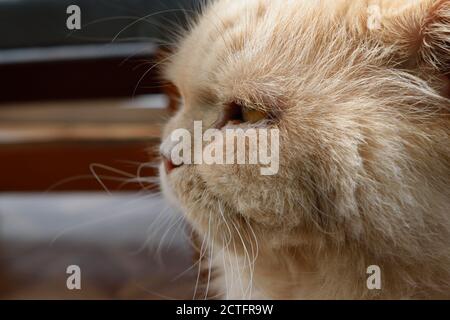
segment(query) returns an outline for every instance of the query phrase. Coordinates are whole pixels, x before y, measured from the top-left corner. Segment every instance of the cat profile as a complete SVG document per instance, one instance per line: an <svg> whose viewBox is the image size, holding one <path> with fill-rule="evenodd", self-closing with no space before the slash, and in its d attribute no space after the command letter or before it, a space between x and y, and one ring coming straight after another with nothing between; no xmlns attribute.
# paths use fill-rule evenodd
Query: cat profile
<svg viewBox="0 0 450 320"><path fill-rule="evenodd" d="M208 5L180 40L174 52L166 62L164 74L179 90L183 103L165 127L161 154L165 158L160 168L163 191L184 213L199 238L201 265L206 271L204 295L230 299L450 299L450 70L450 0L401 1L307 0L217 0ZM279 171L274 175L260 175L258 165L220 164L173 164L171 157L173 145L170 141L171 132L180 128L192 131L194 121L202 121L204 128L276 128L280 134ZM378 266L382 285L372 289L368 284L369 266Z"/></svg>

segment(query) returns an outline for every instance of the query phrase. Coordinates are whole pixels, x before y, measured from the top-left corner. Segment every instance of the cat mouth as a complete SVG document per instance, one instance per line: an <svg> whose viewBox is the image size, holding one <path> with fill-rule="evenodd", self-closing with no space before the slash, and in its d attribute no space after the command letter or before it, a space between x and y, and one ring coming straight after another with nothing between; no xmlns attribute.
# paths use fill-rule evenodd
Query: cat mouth
<svg viewBox="0 0 450 320"><path fill-rule="evenodd" d="M172 160L164 156L163 155L163 160L162 160L164 168L165 171L167 175L168 175L176 169L181 167L184 165L177 165L172 162Z"/></svg>

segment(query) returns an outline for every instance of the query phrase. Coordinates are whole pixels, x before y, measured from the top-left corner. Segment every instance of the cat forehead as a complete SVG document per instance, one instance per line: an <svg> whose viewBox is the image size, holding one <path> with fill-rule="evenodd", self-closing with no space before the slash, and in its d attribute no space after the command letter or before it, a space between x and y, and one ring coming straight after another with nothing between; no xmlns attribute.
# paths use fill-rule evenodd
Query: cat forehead
<svg viewBox="0 0 450 320"><path fill-rule="evenodd" d="M215 48L221 49L220 43L224 49L237 51L253 40L256 41L255 47L279 40L293 40L293 46L298 34L317 30L315 37L332 32L336 24L345 25L348 30L356 34L363 33L367 30L367 19L370 12L367 1L341 0L303 0L299 1L279 0L248 0L244 1L226 0L219 0L207 8L190 31L183 44L191 50L195 47L209 51L214 49L211 43L216 43Z"/></svg>
<svg viewBox="0 0 450 320"><path fill-rule="evenodd" d="M276 99L281 96L286 96L299 77L309 72L318 72L317 64L328 64L330 69L338 67L345 60L345 56L351 56L366 36L367 30L367 2L342 0L332 1L302 1L260 0L238 1L221 0L212 5L199 19L199 21L181 42L177 51L168 68L168 76L186 93L201 94L210 98L218 96L226 100L235 97L242 99ZM367 62L362 56L358 61ZM338 54L340 59L332 58Z"/></svg>

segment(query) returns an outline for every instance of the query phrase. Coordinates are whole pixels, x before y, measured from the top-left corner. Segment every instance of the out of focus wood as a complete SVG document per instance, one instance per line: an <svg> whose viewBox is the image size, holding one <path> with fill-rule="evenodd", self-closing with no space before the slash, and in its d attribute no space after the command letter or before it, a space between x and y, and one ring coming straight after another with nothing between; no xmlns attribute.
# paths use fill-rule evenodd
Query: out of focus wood
<svg viewBox="0 0 450 320"><path fill-rule="evenodd" d="M157 160L154 150L158 142L149 140L137 142L66 142L7 145L0 146L0 192L29 191L93 191L105 189L102 184L110 191L119 190L134 190L151 189L156 187L152 178L158 173L149 165ZM139 183L135 178L140 178Z"/></svg>
<svg viewBox="0 0 450 320"><path fill-rule="evenodd" d="M34 101L45 100L90 99L104 97L130 97L141 94L159 93L161 85L157 68L151 68L156 62L154 57L139 54L115 58L104 58L85 60L25 63L0 65L0 85L1 89L0 102Z"/></svg>
<svg viewBox="0 0 450 320"><path fill-rule="evenodd" d="M0 191L96 191L104 189L113 190L137 190L156 187L153 182L157 173L149 164L156 161L157 149L160 139L161 126L168 115L164 99L150 97L145 99L75 101L63 102L45 102L25 104L9 104L0 109Z"/></svg>
<svg viewBox="0 0 450 320"><path fill-rule="evenodd" d="M26 125L8 125L0 127L0 143L21 143L52 142L73 141L77 142L82 141L124 141L124 139L128 141L139 141L157 138L161 135L159 126L155 126L142 124L138 125L122 124L106 124L102 125L96 124L87 124L65 125L61 124L55 125L34 125L36 124Z"/></svg>

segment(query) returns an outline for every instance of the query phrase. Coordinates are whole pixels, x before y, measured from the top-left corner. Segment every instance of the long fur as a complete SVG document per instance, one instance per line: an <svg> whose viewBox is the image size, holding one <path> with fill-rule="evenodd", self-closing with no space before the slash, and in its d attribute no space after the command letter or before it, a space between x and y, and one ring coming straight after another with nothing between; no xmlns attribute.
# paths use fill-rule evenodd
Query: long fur
<svg viewBox="0 0 450 320"><path fill-rule="evenodd" d="M211 124L218 118L224 105L237 99L250 108L276 113L277 121L268 125L278 128L281 136L280 171L276 176L260 176L258 166L206 165L184 166L167 175L161 170L164 190L182 209L201 238L201 255L209 261L201 264L209 270L204 288L216 292L218 297L245 299L256 298L295 299L450 298L450 87L449 83L450 1L260 0L218 0L206 8L181 41L166 67L166 75L179 89L184 101L182 109L167 123L164 136L177 128L192 129L193 119ZM379 265L382 273L382 290L368 290L366 269L371 265ZM369 5L378 5L382 12L381 29L367 28Z"/></svg>

